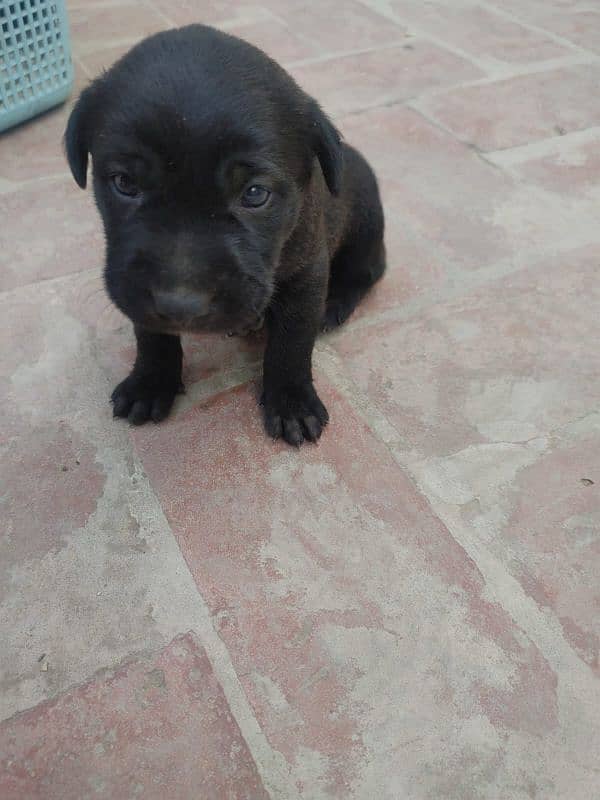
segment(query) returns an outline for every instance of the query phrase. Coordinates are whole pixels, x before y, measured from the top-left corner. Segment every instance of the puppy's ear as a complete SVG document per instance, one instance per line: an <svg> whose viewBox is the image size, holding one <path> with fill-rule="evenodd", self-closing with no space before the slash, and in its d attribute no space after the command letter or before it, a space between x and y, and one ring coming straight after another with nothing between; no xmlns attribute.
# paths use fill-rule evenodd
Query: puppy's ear
<svg viewBox="0 0 600 800"><path fill-rule="evenodd" d="M313 149L320 163L327 186L332 195L337 196L341 189L343 169L343 147L340 134L316 102L312 101L310 113L312 132Z"/></svg>
<svg viewBox="0 0 600 800"><path fill-rule="evenodd" d="M82 92L70 115L64 137L64 143L67 159L74 179L81 188L86 188L87 178L88 156L90 145L91 116L95 98L94 86L92 85Z"/></svg>

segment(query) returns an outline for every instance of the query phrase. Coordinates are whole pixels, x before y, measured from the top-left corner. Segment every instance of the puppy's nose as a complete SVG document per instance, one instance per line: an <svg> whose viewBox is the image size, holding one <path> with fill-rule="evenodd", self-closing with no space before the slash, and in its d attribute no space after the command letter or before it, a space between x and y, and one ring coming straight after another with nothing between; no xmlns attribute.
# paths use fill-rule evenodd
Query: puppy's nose
<svg viewBox="0 0 600 800"><path fill-rule="evenodd" d="M186 323L198 318L207 316L210 311L212 297L207 293L203 292L185 291L180 290L172 291L165 291L155 290L153 294L154 305L159 316L167 320L182 323Z"/></svg>

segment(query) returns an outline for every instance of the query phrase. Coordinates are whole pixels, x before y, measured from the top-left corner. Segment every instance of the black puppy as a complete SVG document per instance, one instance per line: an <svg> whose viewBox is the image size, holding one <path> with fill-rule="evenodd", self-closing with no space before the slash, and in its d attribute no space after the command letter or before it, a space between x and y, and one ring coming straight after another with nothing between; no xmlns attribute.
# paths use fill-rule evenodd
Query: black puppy
<svg viewBox="0 0 600 800"><path fill-rule="evenodd" d="M311 358L317 332L341 324L385 269L382 210L375 176L359 152L342 143L338 133L313 99L306 95L280 66L246 42L199 24L161 33L143 41L83 91L69 119L65 137L69 165L79 186L85 188L88 154L92 154L94 191L106 232L106 286L111 299L134 323L138 350L133 372L113 391L114 414L136 424L166 418L181 385L182 353L179 334L186 331L243 332L266 320L268 339L264 360L263 401L267 432L292 444L318 439L329 417L312 384Z"/></svg>

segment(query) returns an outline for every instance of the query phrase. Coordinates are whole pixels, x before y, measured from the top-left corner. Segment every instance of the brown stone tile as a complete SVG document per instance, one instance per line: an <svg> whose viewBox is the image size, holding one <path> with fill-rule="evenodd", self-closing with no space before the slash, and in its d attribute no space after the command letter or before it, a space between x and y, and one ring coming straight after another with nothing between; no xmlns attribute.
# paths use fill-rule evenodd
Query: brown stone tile
<svg viewBox="0 0 600 800"><path fill-rule="evenodd" d="M478 2L455 3L439 2L421 2L417 0L392 0L389 7L404 20L419 26L419 30L438 37L470 54L507 63L527 63L556 58L570 54L570 50L541 33L526 28L495 13L490 8L482 8Z"/></svg>
<svg viewBox="0 0 600 800"><path fill-rule="evenodd" d="M69 15L72 48L76 56L87 54L127 42L132 44L144 37L169 27L164 17L144 0L129 1L127 2L83 6L71 9Z"/></svg>
<svg viewBox="0 0 600 800"><path fill-rule="evenodd" d="M476 268L511 254L519 241L522 247L539 236L547 237L547 219L538 232L531 225L518 236L508 215L495 219L495 215L505 203L511 205L516 191L514 181L493 166L486 164L471 151L409 109L397 106L342 118L339 125L347 140L361 149L375 168L382 186L386 216L392 226L407 224L424 240L431 244L434 256L468 268Z"/></svg>
<svg viewBox="0 0 600 800"><path fill-rule="evenodd" d="M525 439L523 418L527 413L527 405L544 405L549 416L555 411L544 397L526 396L534 380L524 389L515 383L512 387L513 420L494 419L494 442L487 433L483 440L447 456L425 458L411 467L424 489L433 500L444 505L446 520L490 552L517 579L526 595L548 616L577 656L596 673L600 672L600 626L598 622L597 576L600 565L597 534L600 515L597 481L600 464L598 452L600 426L597 412L592 412L550 433ZM491 393L506 392L505 388L499 389L500 379Z"/></svg>
<svg viewBox="0 0 600 800"><path fill-rule="evenodd" d="M60 550L73 531L84 527L93 513L106 483L106 478L101 467L95 460L96 450L73 430L64 419L50 426L44 424L19 431L19 436L12 435L2 442L3 457L1 469L4 509L9 512L11 535L0 543L0 570L5 582L8 578L5 571L14 564L30 559L42 559L47 553Z"/></svg>
<svg viewBox="0 0 600 800"><path fill-rule="evenodd" d="M590 135L586 133L583 137L577 135L562 137L556 141L550 152L545 155L524 152L522 159L511 160L512 151L507 153L507 162L511 170L527 181L548 190L559 193L573 201L579 196L586 195L593 201L600 182L600 135ZM498 160L501 164L503 153L498 153Z"/></svg>
<svg viewBox="0 0 600 800"><path fill-rule="evenodd" d="M300 35L283 21L276 18L270 18L247 24L228 27L226 32L239 37L255 45L277 61L283 64L311 57L319 54L319 49L315 42L309 37Z"/></svg>
<svg viewBox="0 0 600 800"><path fill-rule="evenodd" d="M484 584L475 566L432 514L426 502L343 400L318 377L317 384L330 408L332 422L318 446L294 450L270 442L263 433L253 388L238 389L192 408L169 426L134 431L136 446L202 594L208 602L255 713L272 746L284 756L301 793L331 797L444 796L444 785L464 785L464 761L472 750L471 736L488 740L490 749L477 747L477 758L496 765L506 742L545 740L549 748L557 730L555 676L539 653L499 607L484 598ZM507 786L522 757L513 750L508 763L494 770L494 785ZM433 756L443 744L444 758ZM490 743L497 734L504 743Z"/></svg>
<svg viewBox="0 0 600 800"><path fill-rule="evenodd" d="M597 53L600 51L600 10L590 8L572 13L557 14L542 18L540 24L547 30L570 41L579 46Z"/></svg>
<svg viewBox="0 0 600 800"><path fill-rule="evenodd" d="M345 0L342 7L337 0L321 0L318 4L308 0L263 0L262 4L282 18L293 31L309 38L317 45L322 55L338 52L375 47L403 39L405 32L404 27L395 23L373 11L356 0Z"/></svg>
<svg viewBox="0 0 600 800"><path fill-rule="evenodd" d="M248 748L234 719L205 652L192 634L178 636L167 648L154 656L137 656L110 670L106 670L87 683L0 726L0 792L5 800L44 798L48 800L76 800L89 795L115 799L142 796L146 798L185 800L195 798L243 800L268 798Z"/></svg>
<svg viewBox="0 0 600 800"><path fill-rule="evenodd" d="M405 304L425 292L433 290L445 282L447 267L429 243L406 230L401 219L390 213L387 220L385 239L387 258L387 270L382 280L377 284L360 304L352 316L353 320L370 316Z"/></svg>
<svg viewBox="0 0 600 800"><path fill-rule="evenodd" d="M434 255L453 268L475 269L509 258L525 263L524 253L569 250L600 240L597 223L597 199L593 192L574 194L567 203L562 192L540 189L519 180L506 171L489 163L470 148L426 120L421 115L401 106L392 106L345 117L337 122L347 141L361 149L375 168L383 189L386 217L399 225L405 224L430 246Z"/></svg>
<svg viewBox="0 0 600 800"><path fill-rule="evenodd" d="M186 386L202 381L226 370L237 369L255 365L258 372L261 366L265 340L264 332L260 331L243 337L231 337L220 335L203 335L183 337L184 359L183 373Z"/></svg>
<svg viewBox="0 0 600 800"><path fill-rule="evenodd" d="M100 273L87 272L56 281L49 281L0 293L0 334L5 345L0 353L1 402L6 414L19 433L48 423L49 418L53 420L52 430L46 432L46 445L52 449L50 441L55 435L65 444L68 439L56 424L59 418L66 419L78 406L86 404L85 397L90 388L88 380L82 378L84 367L88 366L91 332L101 328L108 302L104 296ZM112 325L107 323L108 329L118 330L124 318L111 313ZM4 430L4 441L9 442L16 431ZM65 463L58 458L58 470ZM53 375L54 364L58 374Z"/></svg>
<svg viewBox="0 0 600 800"><path fill-rule="evenodd" d="M90 192L83 193L69 176L32 183L8 193L0 194L0 216L3 222L0 232L0 248L6 268L0 276L0 291L45 279L98 267L103 261L103 238L100 221Z"/></svg>
<svg viewBox="0 0 600 800"><path fill-rule="evenodd" d="M485 151L501 149L523 144L600 124L600 97L597 88L600 77L600 70L596 64L564 68L458 89L420 101L420 106L462 140L473 144Z"/></svg>
<svg viewBox="0 0 600 800"><path fill-rule="evenodd" d="M385 240L387 259L387 270L381 281L376 284L353 312L351 320L365 319L390 310L404 306L425 293L437 290L445 284L450 268L441 258L435 247L420 236L407 229L405 220L395 215L389 207L386 222ZM383 200L386 207L386 194L384 190Z"/></svg>
<svg viewBox="0 0 600 800"><path fill-rule="evenodd" d="M342 114L410 98L425 89L457 83L463 80L481 77L482 73L466 61L430 43L420 40L412 39L405 44L356 55L351 55L332 60L293 68L292 73L301 86L316 97L330 114Z"/></svg>
<svg viewBox="0 0 600 800"><path fill-rule="evenodd" d="M589 8L590 4L585 0L494 0L493 5L497 8L516 17L535 24L539 24L550 15L557 13L570 13Z"/></svg>
<svg viewBox="0 0 600 800"><path fill-rule="evenodd" d="M125 42L113 47L102 47L80 55L79 59L89 75L91 79L97 77L104 70L109 68L120 58L132 48L133 42Z"/></svg>
<svg viewBox="0 0 600 800"><path fill-rule="evenodd" d="M260 1L252 0L152 0L152 4L176 26L181 26L196 23L200 23L218 26L251 23L261 19L269 18L269 14Z"/></svg>
<svg viewBox="0 0 600 800"><path fill-rule="evenodd" d="M600 548L598 534L600 526L600 428L596 422L594 430L571 433L572 438L550 448L533 463L520 471L509 488L503 487L496 502L502 507L506 522L502 528L499 543L507 556L510 568L525 590L541 608L551 610L559 620L564 636L576 652L596 673L600 674L600 601L597 590L600 570Z"/></svg>
<svg viewBox="0 0 600 800"><path fill-rule="evenodd" d="M542 261L530 270L495 281L460 298L433 306L410 320L373 326L356 337L350 332L333 343L357 384L395 426L402 441L402 452L413 458L445 456L475 445L503 441L520 442L545 435L594 409L600 386L600 357L588 340L596 314L598 249L593 248Z"/></svg>
<svg viewBox="0 0 600 800"><path fill-rule="evenodd" d="M232 5L230 12L225 9L226 4L220 4L221 12L214 8L214 15L210 12L214 4L193 5L189 8L166 2L160 6L161 11L171 14L172 18L182 21L173 24L188 24L200 22L224 27L226 32L246 40L263 50L273 58L283 63L304 59L318 54L318 48L309 38L299 36L282 21L274 17L266 9L250 6L244 10L237 9L237 16ZM112 47L108 46L82 53L79 59L92 78L109 67L133 46L133 42L127 41Z"/></svg>

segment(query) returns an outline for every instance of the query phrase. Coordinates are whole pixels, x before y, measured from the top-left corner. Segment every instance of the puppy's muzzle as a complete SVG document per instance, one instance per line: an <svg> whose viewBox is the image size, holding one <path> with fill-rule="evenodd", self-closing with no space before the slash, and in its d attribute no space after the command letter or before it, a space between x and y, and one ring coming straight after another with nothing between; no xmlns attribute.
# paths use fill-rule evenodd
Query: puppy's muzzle
<svg viewBox="0 0 600 800"><path fill-rule="evenodd" d="M164 322L184 326L200 323L212 313L212 296L205 292L183 291L168 291L154 290L153 299L156 315Z"/></svg>

